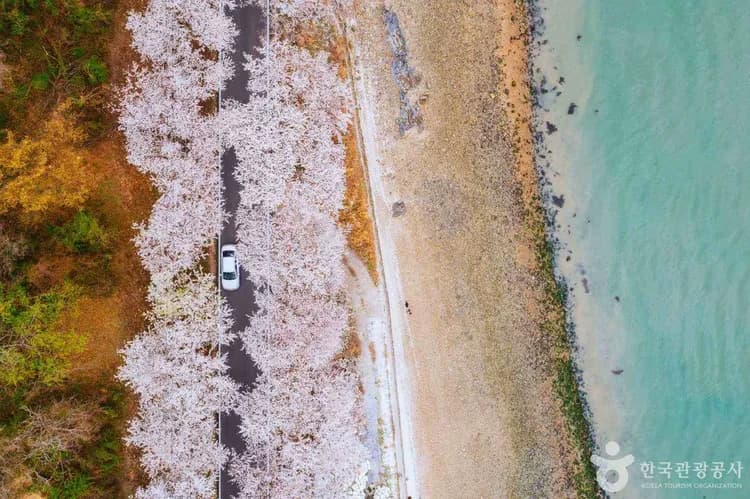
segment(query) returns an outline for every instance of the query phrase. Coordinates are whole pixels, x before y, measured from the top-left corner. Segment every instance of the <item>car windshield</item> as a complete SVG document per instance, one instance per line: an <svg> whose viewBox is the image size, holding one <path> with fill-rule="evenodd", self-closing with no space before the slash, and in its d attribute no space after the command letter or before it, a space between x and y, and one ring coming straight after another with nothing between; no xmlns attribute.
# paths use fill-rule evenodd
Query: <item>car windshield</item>
<svg viewBox="0 0 750 499"><path fill-rule="evenodd" d="M226 280L233 280L236 278L236 274L233 272L223 272L223 278Z"/></svg>

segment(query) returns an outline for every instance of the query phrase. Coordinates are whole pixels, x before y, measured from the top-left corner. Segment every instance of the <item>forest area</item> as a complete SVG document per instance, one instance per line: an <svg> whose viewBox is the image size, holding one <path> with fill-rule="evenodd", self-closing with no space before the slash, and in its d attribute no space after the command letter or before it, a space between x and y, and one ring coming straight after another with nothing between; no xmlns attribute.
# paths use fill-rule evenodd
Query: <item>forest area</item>
<svg viewBox="0 0 750 499"><path fill-rule="evenodd" d="M123 22L128 2L67 0L1 0L0 5L0 497L121 497L130 494L141 480L136 457L122 442L127 418L136 410L133 397L114 377L121 360L117 351L142 326L147 278L132 243L134 224L146 218L156 194L147 179L127 164L112 102L130 56Z"/></svg>

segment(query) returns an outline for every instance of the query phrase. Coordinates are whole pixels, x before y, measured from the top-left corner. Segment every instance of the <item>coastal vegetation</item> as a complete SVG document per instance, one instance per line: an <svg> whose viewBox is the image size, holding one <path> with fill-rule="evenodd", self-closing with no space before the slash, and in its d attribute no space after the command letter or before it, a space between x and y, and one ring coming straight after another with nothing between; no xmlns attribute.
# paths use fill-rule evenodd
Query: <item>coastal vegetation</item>
<svg viewBox="0 0 750 499"><path fill-rule="evenodd" d="M532 131L546 129L549 123L540 123L537 114L540 110L535 107L531 110L531 120L524 125L530 134L529 143L523 149L531 153L527 162L534 173L528 177L537 181L527 184L524 220L536 253L536 273L541 280L544 312L540 324L541 328L550 341L550 356L554 373L554 390L560 405L572 454L570 476L575 491L580 498L592 498L601 497L601 491L596 480L596 470L590 459L593 452L592 430L587 414L586 402L581 390L579 373L574 356L576 347L573 330L567 314L567 283L556 276L555 265L554 229L541 194L544 190L544 178L539 178L540 151L545 151L543 134ZM538 6L534 1L520 0L518 4L526 19L522 26L520 40L523 44L525 56L526 92L532 93L534 50L542 40ZM534 99L529 99L533 107L539 103Z"/></svg>
<svg viewBox="0 0 750 499"><path fill-rule="evenodd" d="M539 204L538 212L527 214L527 219L536 244L538 274L542 278L546 300L547 314L541 328L552 340L552 357L556 374L555 383L555 391L560 401L571 444L575 455L573 460L574 470L571 479L579 498L594 498L600 495L599 488L596 482L596 471L589 458L592 454L593 444L590 424L585 412L585 403L580 392L577 370L572 353L575 346L568 333L565 309L566 303L566 285L556 279L554 271L554 249L548 238L543 220L541 204Z"/></svg>
<svg viewBox="0 0 750 499"><path fill-rule="evenodd" d="M562 438L567 459L567 479L579 498L591 498L600 496L593 465L590 461L593 442L584 399L579 386L579 375L574 356L576 346L567 316L567 284L556 277L555 265L554 231L541 194L545 192L545 180L538 165L545 159L544 131L549 132L548 124L538 120L538 100L534 93L535 51L538 46L545 43L537 3L529 0L508 0L505 5L518 13L516 21L510 21L506 27L510 34L504 66L504 91L511 101L507 114L511 124L518 180L523 203L525 231L534 253L532 270L540 285L538 324L545 338L544 347L547 351L556 402L559 406L565 434Z"/></svg>
<svg viewBox="0 0 750 499"><path fill-rule="evenodd" d="M142 310L144 277L135 257L131 225L143 215L152 198L148 181L126 167L119 139L113 132L115 122L107 106L111 100L112 60L109 47L117 30L114 21L122 5L113 1L45 0L10 0L0 3L0 490L13 496L34 492L53 497L118 496L129 494L139 474L121 441L131 401L126 389L114 380L118 349L140 322L138 310Z"/></svg>

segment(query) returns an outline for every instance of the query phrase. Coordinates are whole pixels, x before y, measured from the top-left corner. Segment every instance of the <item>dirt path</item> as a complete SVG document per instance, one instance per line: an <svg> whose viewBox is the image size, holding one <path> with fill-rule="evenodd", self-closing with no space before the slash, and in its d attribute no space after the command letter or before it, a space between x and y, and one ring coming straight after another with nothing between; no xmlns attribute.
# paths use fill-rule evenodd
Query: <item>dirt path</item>
<svg viewBox="0 0 750 499"><path fill-rule="evenodd" d="M562 497L571 496L565 435L558 405L553 396L548 342L538 327L543 296L524 217L535 184L528 140L529 91L525 84L525 52L513 33L523 28L514 1L479 2L394 0L387 7L398 16L408 52L406 60L420 80L411 83L407 102L419 102L423 130L416 126L401 136L397 120L403 99L390 71L393 55L383 22L383 2L361 2L356 11L357 24L350 34L354 47L357 85L374 205L397 345L409 378L408 407L415 444L419 497Z"/></svg>

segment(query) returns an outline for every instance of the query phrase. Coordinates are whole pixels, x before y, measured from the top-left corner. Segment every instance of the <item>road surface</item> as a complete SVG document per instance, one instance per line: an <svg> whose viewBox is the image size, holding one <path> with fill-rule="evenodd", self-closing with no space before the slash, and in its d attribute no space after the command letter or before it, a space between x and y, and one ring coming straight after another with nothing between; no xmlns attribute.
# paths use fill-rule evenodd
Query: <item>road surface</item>
<svg viewBox="0 0 750 499"><path fill-rule="evenodd" d="M221 95L221 100L232 99L245 103L248 99L247 83L248 77L243 68L244 53L256 54L261 40L265 35L266 28L263 11L254 5L235 9L230 14L239 32L234 45L235 49L231 56L235 66L235 75L228 83ZM222 156L222 167L223 195L226 211L231 215L223 226L220 240L222 244L236 242L235 214L239 204L240 185L236 181L232 174L237 165L234 151L230 150ZM246 280L244 270L241 269L241 285L238 291L222 292L231 307L234 323L232 331L239 332L248 326L248 317L257 310L254 299L254 289L251 283ZM227 355L230 377L242 385L243 390L250 389L258 374L258 370L250 358L241 350L241 341L237 340L222 349ZM222 413L220 417L220 442L229 448L238 451L244 450L244 444L239 431L240 417L234 413ZM219 489L219 499L235 497L238 491L229 478L226 470L221 470Z"/></svg>

